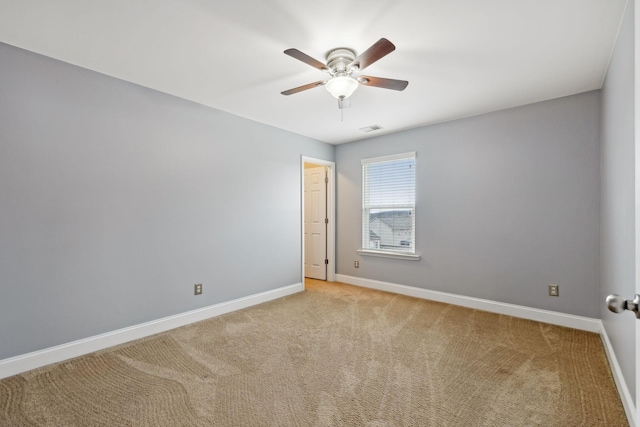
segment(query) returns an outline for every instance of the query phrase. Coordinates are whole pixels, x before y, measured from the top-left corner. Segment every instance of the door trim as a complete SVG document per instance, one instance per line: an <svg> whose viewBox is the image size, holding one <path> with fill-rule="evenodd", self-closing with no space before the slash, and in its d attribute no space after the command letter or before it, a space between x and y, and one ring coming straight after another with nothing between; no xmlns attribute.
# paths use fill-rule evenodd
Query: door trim
<svg viewBox="0 0 640 427"><path fill-rule="evenodd" d="M335 240L335 217L336 219L335 210L336 205L335 202L336 195L335 188L335 162L310 157L302 155L300 163L300 190L301 194L300 201L300 210L301 214L300 219L301 251L301 280L304 286L305 278L304 264L305 258L304 219L304 164L305 162L327 167L327 175L328 179L327 190L327 217L329 222L327 229L327 257L328 261L327 270L327 281L334 282L336 273Z"/></svg>

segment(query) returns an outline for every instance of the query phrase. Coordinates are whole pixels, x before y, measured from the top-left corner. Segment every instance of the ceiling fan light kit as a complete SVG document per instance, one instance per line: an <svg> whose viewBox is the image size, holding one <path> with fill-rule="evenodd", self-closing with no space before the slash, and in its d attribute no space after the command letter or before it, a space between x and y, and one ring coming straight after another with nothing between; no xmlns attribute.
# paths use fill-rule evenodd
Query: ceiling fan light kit
<svg viewBox="0 0 640 427"><path fill-rule="evenodd" d="M336 76L326 82L325 87L328 92L336 99L343 99L347 98L353 94L357 88L358 82L354 78L347 75L342 75L340 76Z"/></svg>
<svg viewBox="0 0 640 427"><path fill-rule="evenodd" d="M284 53L309 65L331 75L330 79L325 81L319 81L281 92L284 95L290 95L319 86L324 85L329 93L338 100L339 110L348 107L351 103L345 102L355 91L359 84L401 91L407 87L407 81L366 76L352 76L395 50L395 46L387 39L382 38L359 56L356 57L354 50L343 48L331 49L326 58L326 65L296 49L286 49Z"/></svg>

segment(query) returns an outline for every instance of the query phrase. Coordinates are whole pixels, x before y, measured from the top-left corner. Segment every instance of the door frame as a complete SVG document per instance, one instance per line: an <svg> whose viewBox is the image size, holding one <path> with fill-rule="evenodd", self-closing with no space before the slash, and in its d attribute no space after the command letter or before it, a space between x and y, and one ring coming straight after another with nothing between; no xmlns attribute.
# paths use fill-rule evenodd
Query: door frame
<svg viewBox="0 0 640 427"><path fill-rule="evenodd" d="M334 282L336 274L335 247L335 235L336 231L335 210L336 206L335 175L335 162L306 156L302 155L300 165L300 189L301 193L300 202L300 210L301 214L300 218L301 224L300 232L301 236L301 282L304 288L305 278L305 268L304 270L305 254L304 219L305 218L304 199L304 163L311 163L327 167L327 175L328 179L327 190L327 216L328 220L327 231L327 257L328 261L327 270L327 281Z"/></svg>

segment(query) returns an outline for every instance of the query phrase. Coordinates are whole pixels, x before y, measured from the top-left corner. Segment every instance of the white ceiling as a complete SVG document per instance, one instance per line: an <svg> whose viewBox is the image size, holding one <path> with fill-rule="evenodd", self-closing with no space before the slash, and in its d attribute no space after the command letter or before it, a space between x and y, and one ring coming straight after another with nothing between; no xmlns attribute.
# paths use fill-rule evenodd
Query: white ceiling
<svg viewBox="0 0 640 427"><path fill-rule="evenodd" d="M0 0L0 41L41 54L319 140L335 144L601 88L609 60L627 0L329 0L319 1L293 0ZM336 100L320 87L289 96L279 94L284 90L327 78L325 74L282 53L286 48L296 48L324 63L326 52L337 47L351 47L358 55L383 36L395 44L397 50L366 69L366 75L410 81L405 92L359 86L341 122ZM385 129L365 134L360 128L375 124Z"/></svg>

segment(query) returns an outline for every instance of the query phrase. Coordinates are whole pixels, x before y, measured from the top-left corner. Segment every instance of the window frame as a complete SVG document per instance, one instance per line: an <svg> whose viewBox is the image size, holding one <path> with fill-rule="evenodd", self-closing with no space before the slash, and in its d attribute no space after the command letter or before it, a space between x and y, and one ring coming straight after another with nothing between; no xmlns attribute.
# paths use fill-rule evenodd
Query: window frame
<svg viewBox="0 0 640 427"><path fill-rule="evenodd" d="M416 206L415 198L416 194L416 151L364 159L361 160L361 225L361 248L356 251L361 255L385 257L412 260L419 260L421 256L417 253L416 242L416 226L415 228ZM375 205L368 203L369 197L369 180L367 176L368 170L368 165L378 163L384 163L409 159L413 159L414 176L413 177L413 204L385 204ZM398 209L403 210L408 209L411 213L411 225L413 245L409 250L405 249L388 249L390 248L378 249L369 247L369 239L365 237L370 235L370 219L371 211L377 209Z"/></svg>

